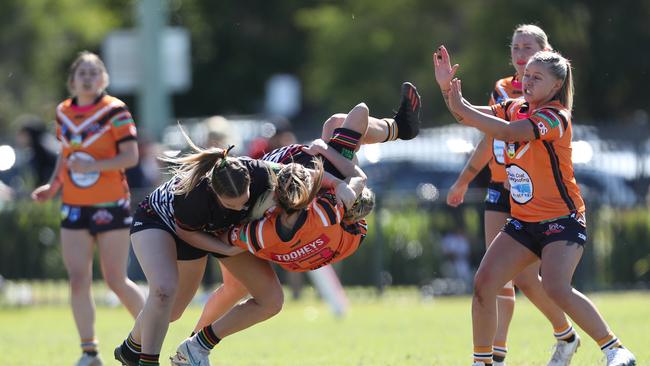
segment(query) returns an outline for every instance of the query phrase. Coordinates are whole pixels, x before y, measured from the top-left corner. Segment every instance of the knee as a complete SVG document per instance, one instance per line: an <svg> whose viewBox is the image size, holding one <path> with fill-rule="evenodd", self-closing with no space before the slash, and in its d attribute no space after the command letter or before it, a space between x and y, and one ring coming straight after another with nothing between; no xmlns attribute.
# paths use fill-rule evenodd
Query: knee
<svg viewBox="0 0 650 366"><path fill-rule="evenodd" d="M333 115L324 122L322 130L322 134L321 138L325 141L329 141L334 130L342 125L347 115L339 113Z"/></svg>
<svg viewBox="0 0 650 366"><path fill-rule="evenodd" d="M69 275L69 282L70 290L72 294L88 291L90 290L92 280L91 276L85 273L77 272L70 272Z"/></svg>
<svg viewBox="0 0 650 366"><path fill-rule="evenodd" d="M491 282L493 282L489 273L479 270L475 275L473 292L475 300L482 304L486 301L491 298L495 298L498 290L496 286Z"/></svg>
<svg viewBox="0 0 650 366"><path fill-rule="evenodd" d="M365 103L358 103L350 112L350 114L361 115L369 116L369 109Z"/></svg>
<svg viewBox="0 0 650 366"><path fill-rule="evenodd" d="M126 282L126 274L121 274L108 272L104 274L104 280L107 285L113 292L117 293L121 292L121 291L124 286Z"/></svg>
<svg viewBox="0 0 650 366"><path fill-rule="evenodd" d="M561 283L557 283L553 281L542 281L542 283L544 290L550 299L554 301L556 304L561 306L564 303L570 298L572 291L572 287L568 284Z"/></svg>
<svg viewBox="0 0 650 366"><path fill-rule="evenodd" d="M149 291L149 299L154 302L157 306L164 307L168 307L172 306L174 301L177 288L177 284L168 283L168 284L151 285Z"/></svg>

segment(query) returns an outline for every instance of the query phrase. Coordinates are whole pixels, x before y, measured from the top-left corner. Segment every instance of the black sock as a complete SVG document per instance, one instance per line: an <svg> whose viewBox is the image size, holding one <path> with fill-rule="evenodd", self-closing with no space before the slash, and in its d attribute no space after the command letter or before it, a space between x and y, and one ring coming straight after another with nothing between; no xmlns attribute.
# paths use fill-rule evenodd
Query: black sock
<svg viewBox="0 0 650 366"><path fill-rule="evenodd" d="M493 360L496 362L503 362L505 360L505 356L501 356L493 355Z"/></svg>
<svg viewBox="0 0 650 366"><path fill-rule="evenodd" d="M348 159L352 160L359 144L359 141L362 136L362 134L356 131L345 128L338 128L333 131L332 136L328 144L342 155Z"/></svg>

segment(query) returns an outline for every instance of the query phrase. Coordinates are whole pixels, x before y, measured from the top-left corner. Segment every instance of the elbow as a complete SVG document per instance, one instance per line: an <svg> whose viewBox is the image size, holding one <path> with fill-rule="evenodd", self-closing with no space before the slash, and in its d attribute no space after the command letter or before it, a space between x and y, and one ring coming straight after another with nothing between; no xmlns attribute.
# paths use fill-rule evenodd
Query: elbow
<svg viewBox="0 0 650 366"><path fill-rule="evenodd" d="M134 167L138 165L139 161L139 155L137 154L130 154L125 160L125 167L126 169Z"/></svg>

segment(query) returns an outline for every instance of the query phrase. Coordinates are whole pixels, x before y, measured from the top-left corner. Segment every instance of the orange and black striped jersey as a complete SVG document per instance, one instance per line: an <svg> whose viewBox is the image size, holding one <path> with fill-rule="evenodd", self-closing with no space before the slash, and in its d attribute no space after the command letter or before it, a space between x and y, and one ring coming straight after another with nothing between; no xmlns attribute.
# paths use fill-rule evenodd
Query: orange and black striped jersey
<svg viewBox="0 0 650 366"><path fill-rule="evenodd" d="M76 105L73 99L68 99L59 104L56 109L57 137L62 144L62 157L68 159L73 155L79 158L89 160L102 160L114 158L119 152L118 147L119 143L129 140L135 139L137 135L134 121L125 104L117 98L107 95L102 95L91 105L81 107ZM109 203L129 198L129 191L124 170L118 170L82 173L73 173L64 165L60 176L63 181L63 187L62 200L65 204L89 206L104 203Z"/></svg>
<svg viewBox="0 0 650 366"><path fill-rule="evenodd" d="M302 272L316 269L329 264L337 262L349 256L357 250L367 232L365 220L350 224L342 222L344 207L338 204L331 191L318 196L307 208L301 212L292 232L287 232L280 222L281 209L277 207L271 208L262 219L256 220L246 224L233 227L229 233L229 240L231 244L247 250L258 257L277 263L286 270L296 272Z"/></svg>
<svg viewBox="0 0 650 366"><path fill-rule="evenodd" d="M489 103L490 106L500 103L505 100L519 98L523 95L521 82L514 76L510 76L499 80L495 83L495 87L491 95ZM492 153L492 157L489 163L489 167L491 175L491 181L501 183L505 182L507 178L505 170L503 153L505 145L503 141L491 138Z"/></svg>
<svg viewBox="0 0 650 366"><path fill-rule="evenodd" d="M507 100L491 107L494 115L508 121L528 120L532 124L535 135L535 140L520 142L506 142L505 154L506 169L510 187L511 215L515 218L528 222L540 222L575 213L585 214L585 206L575 179L572 161L572 150L571 146L572 134L571 116L569 111L557 101L553 101L532 111L528 110L528 105L524 98Z"/></svg>

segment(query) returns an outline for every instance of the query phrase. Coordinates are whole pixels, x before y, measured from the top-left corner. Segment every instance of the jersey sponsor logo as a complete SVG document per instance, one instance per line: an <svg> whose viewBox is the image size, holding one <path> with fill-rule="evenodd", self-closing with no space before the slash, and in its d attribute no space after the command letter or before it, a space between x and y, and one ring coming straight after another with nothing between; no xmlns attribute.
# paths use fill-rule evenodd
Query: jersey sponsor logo
<svg viewBox="0 0 650 366"><path fill-rule="evenodd" d="M551 223L550 225L549 223L548 229L543 233L547 236L549 236L553 234L557 234L562 232L565 228L566 227L562 225L557 223Z"/></svg>
<svg viewBox="0 0 650 366"><path fill-rule="evenodd" d="M533 185L532 180L526 171L515 165L511 165L506 170L510 186L510 190L511 196L515 202L522 204L526 203L533 198Z"/></svg>
<svg viewBox="0 0 650 366"><path fill-rule="evenodd" d="M505 153L506 145L504 141L494 139L493 142L493 151L496 162L503 165L505 162Z"/></svg>
<svg viewBox="0 0 650 366"><path fill-rule="evenodd" d="M93 215L91 219L98 225L103 225L111 223L113 220L113 215L105 209L101 209L97 211Z"/></svg>
<svg viewBox="0 0 650 366"><path fill-rule="evenodd" d="M584 241L586 241L587 238L585 234L581 233L578 233L577 235L579 239L580 239Z"/></svg>
<svg viewBox="0 0 650 366"><path fill-rule="evenodd" d="M543 135L547 134L548 133L548 129L546 127L543 122L541 122L541 121L537 123L537 126L540 134Z"/></svg>
<svg viewBox="0 0 650 366"><path fill-rule="evenodd" d="M143 223L139 221L135 221L134 223L133 221L133 226L135 227L143 225Z"/></svg>
<svg viewBox="0 0 650 366"><path fill-rule="evenodd" d="M490 189L488 188L487 192L486 201L490 203L497 203L500 197L500 192L496 190Z"/></svg>
<svg viewBox="0 0 650 366"><path fill-rule="evenodd" d="M70 177L74 184L79 187L83 188L87 188L95 184L99 179L100 175L100 171L89 172L83 173L70 171ZM69 159L74 157L81 160L87 161L94 162L95 160L91 155L85 152L77 151L72 153L69 157Z"/></svg>
<svg viewBox="0 0 650 366"><path fill-rule="evenodd" d="M298 261L319 251L322 257L329 258L328 255L332 251L328 248L323 248L329 243L330 239L324 233L316 239L307 243L288 253L271 253L272 260L281 263L293 262Z"/></svg>

